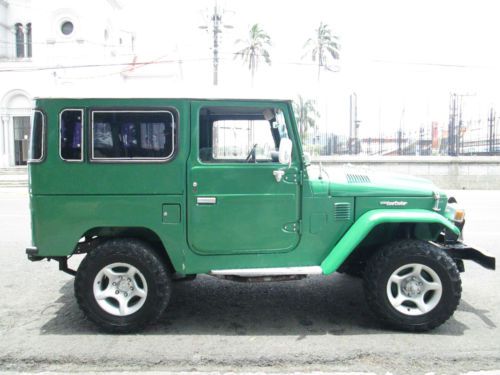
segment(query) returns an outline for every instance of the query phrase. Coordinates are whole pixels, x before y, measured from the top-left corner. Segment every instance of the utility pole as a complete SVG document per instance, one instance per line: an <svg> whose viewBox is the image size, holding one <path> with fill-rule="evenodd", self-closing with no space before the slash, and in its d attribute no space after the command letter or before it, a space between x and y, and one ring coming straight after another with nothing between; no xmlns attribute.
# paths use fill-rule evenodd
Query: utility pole
<svg viewBox="0 0 500 375"><path fill-rule="evenodd" d="M450 110L449 115L448 138L448 155L452 156L456 156L455 142L456 138L456 133L457 111L457 94L453 93L454 94L450 94Z"/></svg>
<svg viewBox="0 0 500 375"><path fill-rule="evenodd" d="M199 26L200 29L209 30L210 27L213 39L213 84L214 86L218 85L218 78L219 56L219 45L220 47L219 38L219 34L223 32L223 28L230 28L234 27L223 23L223 11L221 12L218 7L215 1L213 13L209 18L210 26L206 25Z"/></svg>
<svg viewBox="0 0 500 375"><path fill-rule="evenodd" d="M406 109L405 106L404 106L401 112L400 121L397 137L398 153L398 155L402 155L403 153L403 141L404 141L403 137L403 133L405 114Z"/></svg>
<svg viewBox="0 0 500 375"><path fill-rule="evenodd" d="M490 155L492 155L495 151L495 126L496 114L494 108L491 108L488 120L488 141L489 139L488 146L488 150Z"/></svg>
<svg viewBox="0 0 500 375"><path fill-rule="evenodd" d="M357 94L353 92L350 96L350 120L349 139L348 148L349 154L357 154L360 152L358 144L358 129L360 125L360 120L358 120L358 113ZM354 141L354 147L352 146Z"/></svg>

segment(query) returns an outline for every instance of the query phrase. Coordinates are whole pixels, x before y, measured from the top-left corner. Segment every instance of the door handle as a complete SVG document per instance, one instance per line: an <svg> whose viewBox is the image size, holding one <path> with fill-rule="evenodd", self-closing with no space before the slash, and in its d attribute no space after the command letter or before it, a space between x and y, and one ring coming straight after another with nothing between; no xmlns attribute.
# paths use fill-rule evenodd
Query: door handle
<svg viewBox="0 0 500 375"><path fill-rule="evenodd" d="M197 197L197 204L202 205L215 205L217 201L216 197Z"/></svg>
<svg viewBox="0 0 500 375"><path fill-rule="evenodd" d="M280 183L285 173L285 171L283 170L275 170L274 169L273 174L275 178L277 183Z"/></svg>

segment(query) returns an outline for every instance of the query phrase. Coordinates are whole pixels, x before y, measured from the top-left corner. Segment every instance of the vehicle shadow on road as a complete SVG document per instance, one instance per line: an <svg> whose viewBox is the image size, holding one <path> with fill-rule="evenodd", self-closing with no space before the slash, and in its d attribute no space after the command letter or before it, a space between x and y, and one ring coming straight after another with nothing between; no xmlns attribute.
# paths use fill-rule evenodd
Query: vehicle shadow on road
<svg viewBox="0 0 500 375"><path fill-rule="evenodd" d="M144 335L246 335L250 336L267 335L286 335L297 336L297 341L311 335L341 335L386 334L389 328L381 326L371 313L364 299L361 280L344 275L336 274L326 277L313 277L298 281L263 283L239 283L221 280L207 276L200 276L196 280L187 282L176 282L169 306L159 322L143 331ZM69 281L61 289L61 295L55 303L59 308L53 317L41 327L42 334L95 334L99 331L84 318L78 307L73 294L73 282ZM453 318L444 325L431 332L432 335L458 336L463 334L468 327ZM408 333L390 332L404 335Z"/></svg>

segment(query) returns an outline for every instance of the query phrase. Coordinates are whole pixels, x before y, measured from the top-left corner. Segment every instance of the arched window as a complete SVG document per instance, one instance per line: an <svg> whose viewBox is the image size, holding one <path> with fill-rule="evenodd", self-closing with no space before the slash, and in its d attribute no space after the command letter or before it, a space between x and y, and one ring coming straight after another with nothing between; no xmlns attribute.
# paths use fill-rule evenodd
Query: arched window
<svg viewBox="0 0 500 375"><path fill-rule="evenodd" d="M32 57L32 24L30 23L29 22L26 26L26 38L27 50L26 48L27 53L27 57L30 58Z"/></svg>
<svg viewBox="0 0 500 375"><path fill-rule="evenodd" d="M24 35L23 26L21 23L17 23L16 25L15 23L15 28L16 48L16 56L17 58L21 58L25 57L24 42Z"/></svg>

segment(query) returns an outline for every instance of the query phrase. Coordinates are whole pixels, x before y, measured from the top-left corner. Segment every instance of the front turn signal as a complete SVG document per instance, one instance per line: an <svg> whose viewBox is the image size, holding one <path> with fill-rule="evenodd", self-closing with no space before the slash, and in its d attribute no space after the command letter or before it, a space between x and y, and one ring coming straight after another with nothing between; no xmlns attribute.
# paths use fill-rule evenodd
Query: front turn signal
<svg viewBox="0 0 500 375"><path fill-rule="evenodd" d="M457 209L455 210L454 221L458 222L462 222L464 220L465 216L465 210L461 209Z"/></svg>

